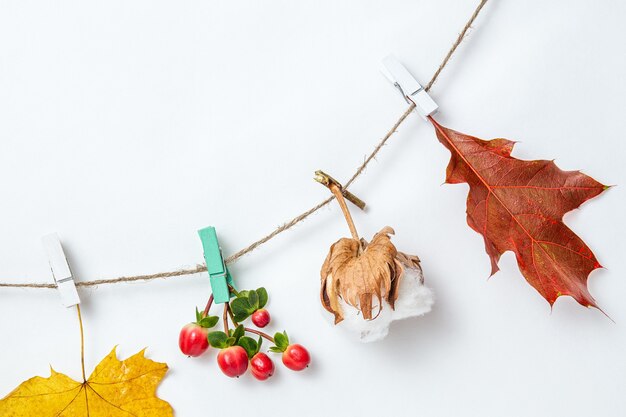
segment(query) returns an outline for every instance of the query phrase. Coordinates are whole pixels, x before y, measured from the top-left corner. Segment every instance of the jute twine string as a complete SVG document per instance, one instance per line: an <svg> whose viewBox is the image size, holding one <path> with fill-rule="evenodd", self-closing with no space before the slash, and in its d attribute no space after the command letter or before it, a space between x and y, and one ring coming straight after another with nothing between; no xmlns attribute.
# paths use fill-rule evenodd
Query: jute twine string
<svg viewBox="0 0 626 417"><path fill-rule="evenodd" d="M105 284L111 284L172 278L195 274L206 271L206 265L200 264L193 268L188 268L142 275L126 276L114 278L77 282L76 287L90 287ZM226 264L231 264L243 256L253 251L278 235L304 220L333 201L335 197L333 196L328 198L285 223L270 233L225 259ZM442 71L447 65L488 0L481 0L479 4L459 34L436 71L424 89L429 91L438 78ZM348 188L365 170L368 165L377 155L391 137L414 109L415 105L411 104L365 159L349 180L345 183L344 188ZM43 288L54 289L57 285L50 283L0 283L0 287L11 288Z"/></svg>

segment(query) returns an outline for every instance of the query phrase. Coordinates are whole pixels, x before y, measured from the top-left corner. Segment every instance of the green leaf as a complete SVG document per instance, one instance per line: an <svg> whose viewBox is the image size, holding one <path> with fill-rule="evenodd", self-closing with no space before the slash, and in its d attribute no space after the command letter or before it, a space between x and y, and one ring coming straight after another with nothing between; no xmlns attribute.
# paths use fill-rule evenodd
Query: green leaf
<svg viewBox="0 0 626 417"><path fill-rule="evenodd" d="M237 317L236 321L242 321L251 315L255 311L251 307L249 303L247 298L235 298L230 304L231 309L233 313L233 315Z"/></svg>
<svg viewBox="0 0 626 417"><path fill-rule="evenodd" d="M243 291L239 291L237 295L237 298L247 298L248 296L249 291L247 290L241 290Z"/></svg>
<svg viewBox="0 0 626 417"><path fill-rule="evenodd" d="M277 353L281 353L284 351L279 348L275 346L272 346L268 349L272 352Z"/></svg>
<svg viewBox="0 0 626 417"><path fill-rule="evenodd" d="M287 335L286 332L281 333L277 332L274 336L274 340L276 347L277 347L282 351L284 351L289 345L289 340Z"/></svg>
<svg viewBox="0 0 626 417"><path fill-rule="evenodd" d="M239 325L234 331L232 335L232 336L235 340L235 343L237 343L240 338L244 336L245 332L244 327L243 325Z"/></svg>
<svg viewBox="0 0 626 417"><path fill-rule="evenodd" d="M202 314L199 311L197 307L196 306L196 311L195 309L196 315L196 322L198 323L200 322L202 318Z"/></svg>
<svg viewBox="0 0 626 417"><path fill-rule="evenodd" d="M257 342L257 349L255 353L255 354L259 352L261 349L262 344L263 340L263 339L260 335Z"/></svg>
<svg viewBox="0 0 626 417"><path fill-rule="evenodd" d="M261 287L256 290L259 300L259 304L258 308L262 308L267 304L268 298L268 294L265 288Z"/></svg>
<svg viewBox="0 0 626 417"><path fill-rule="evenodd" d="M215 316L209 316L201 319L198 323L201 327L206 328L211 328L215 326L219 320L219 317Z"/></svg>
<svg viewBox="0 0 626 417"><path fill-rule="evenodd" d="M249 317L250 316L246 313L239 315L237 314L233 314L234 321L238 323L242 322L243 321Z"/></svg>
<svg viewBox="0 0 626 417"><path fill-rule="evenodd" d="M259 308L259 297L255 290L250 290L248 296L248 301L251 308L255 311Z"/></svg>
<svg viewBox="0 0 626 417"><path fill-rule="evenodd" d="M237 340L233 337L229 337L226 341L227 346L225 347L229 347L235 345L236 341Z"/></svg>
<svg viewBox="0 0 626 417"><path fill-rule="evenodd" d="M228 337L225 332L219 331L208 332L208 338L209 344L213 347L217 348L222 349L229 346L227 340L228 342Z"/></svg>
<svg viewBox="0 0 626 417"><path fill-rule="evenodd" d="M243 336L238 340L237 344L245 349L247 353L249 358L252 358L258 351L258 346L257 342L253 339L247 336Z"/></svg>

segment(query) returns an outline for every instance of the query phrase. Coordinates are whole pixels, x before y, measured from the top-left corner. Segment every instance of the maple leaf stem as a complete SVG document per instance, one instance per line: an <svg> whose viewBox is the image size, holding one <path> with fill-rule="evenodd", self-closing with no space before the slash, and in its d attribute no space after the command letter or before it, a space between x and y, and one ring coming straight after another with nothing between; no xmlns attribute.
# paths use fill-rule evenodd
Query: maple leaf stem
<svg viewBox="0 0 626 417"><path fill-rule="evenodd" d="M329 188L335 197L340 206L350 230L352 237L356 240L360 240L355 226L352 218L341 190L338 186L334 184L330 184Z"/></svg>
<svg viewBox="0 0 626 417"><path fill-rule="evenodd" d="M81 313L80 306L77 304L76 306L79 324L80 331L81 347L81 366L83 382L84 384L86 381L85 367L84 354L84 333Z"/></svg>
<svg viewBox="0 0 626 417"><path fill-rule="evenodd" d="M214 297L212 293L208 300L205 308L202 315L203 318L207 316L214 300Z"/></svg>

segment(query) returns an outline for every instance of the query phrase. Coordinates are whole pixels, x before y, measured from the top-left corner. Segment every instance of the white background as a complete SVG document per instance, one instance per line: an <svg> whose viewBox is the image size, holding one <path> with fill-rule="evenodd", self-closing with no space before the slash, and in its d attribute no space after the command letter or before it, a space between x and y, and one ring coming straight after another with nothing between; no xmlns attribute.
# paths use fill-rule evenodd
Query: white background
<svg viewBox="0 0 626 417"><path fill-rule="evenodd" d="M56 230L62 238L79 281L177 269L203 262L197 229L215 224L226 254L230 255L326 197L329 191L312 181L313 170L324 169L344 182L407 106L378 70L380 59L392 52L425 84L475 7L477 1L171 1L0 1L0 281L51 282L51 277L39 237ZM559 299L553 309L523 279L510 252L501 261L502 271L488 281L490 266L481 238L465 224L466 185L442 185L448 153L436 140L432 128L413 114L351 189L370 206L366 214L353 211L360 234L369 237L386 224L395 227L397 248L421 256L428 284L436 291L437 303L431 315L394 325L388 340L364 346L333 328L318 302L319 269L330 244L349 232L335 203L233 265L232 271L240 287L267 286L274 330L286 330L313 353L313 365L298 375L281 366L270 383L259 383L249 376L232 381L219 373L213 352L199 359L186 358L177 350L178 331L209 296L207 275L82 290L88 373L115 344L123 358L148 345L147 357L170 364L170 371L157 392L182 416L214 415L229 406L260 408L257 415L316 415L529 416L623 416L626 412L626 292L624 189L618 186L566 217L566 223L586 241L607 269L592 273L590 291L615 324L596 310L587 310L570 299ZM562 169L580 169L606 184L626 184L624 153L626 3L618 1L530 1L492 0L431 92L441 106L440 123L483 138L504 137L520 141L513 155L526 159L555 158ZM63 308L52 290L0 290L0 397L31 376L48 375L49 365L78 379L80 375L76 311Z"/></svg>

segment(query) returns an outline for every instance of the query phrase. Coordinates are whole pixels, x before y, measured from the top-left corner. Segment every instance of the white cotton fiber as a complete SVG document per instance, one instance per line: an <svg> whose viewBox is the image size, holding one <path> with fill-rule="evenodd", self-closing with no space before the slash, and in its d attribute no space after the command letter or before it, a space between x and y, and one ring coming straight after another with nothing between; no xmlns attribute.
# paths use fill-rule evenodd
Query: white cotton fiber
<svg viewBox="0 0 626 417"><path fill-rule="evenodd" d="M383 308L378 317L372 320L364 320L358 310L341 300L339 300L345 319L336 326L357 335L362 343L380 341L386 337L389 331L389 327L393 321L424 315L430 311L434 302L434 293L423 284L423 277L421 269L405 267L398 289L398 297L395 303L395 311L387 302L383 301ZM378 305L373 310L374 316L378 311Z"/></svg>

